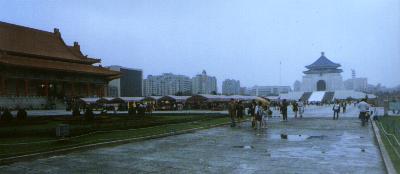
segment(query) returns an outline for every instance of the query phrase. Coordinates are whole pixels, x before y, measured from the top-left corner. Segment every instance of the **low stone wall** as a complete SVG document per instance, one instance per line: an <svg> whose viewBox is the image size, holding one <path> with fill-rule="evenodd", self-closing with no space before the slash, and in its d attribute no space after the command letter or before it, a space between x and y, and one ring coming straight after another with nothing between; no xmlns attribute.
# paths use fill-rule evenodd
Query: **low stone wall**
<svg viewBox="0 0 400 174"><path fill-rule="evenodd" d="M0 107L3 108L18 108L16 107L31 109L42 109L46 106L47 102L47 99L44 97L0 97Z"/></svg>

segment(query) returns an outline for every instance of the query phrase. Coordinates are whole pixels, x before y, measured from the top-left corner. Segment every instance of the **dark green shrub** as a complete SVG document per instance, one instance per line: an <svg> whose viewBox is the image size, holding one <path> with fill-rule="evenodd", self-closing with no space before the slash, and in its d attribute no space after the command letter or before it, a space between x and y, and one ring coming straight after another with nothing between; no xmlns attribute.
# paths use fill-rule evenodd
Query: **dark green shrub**
<svg viewBox="0 0 400 174"><path fill-rule="evenodd" d="M85 120L90 121L94 120L94 114L91 108L88 107L86 110L84 115L85 119Z"/></svg>
<svg viewBox="0 0 400 174"><path fill-rule="evenodd" d="M12 114L11 113L8 109L5 109L1 116L0 120L4 122L8 122L12 120L13 118Z"/></svg>
<svg viewBox="0 0 400 174"><path fill-rule="evenodd" d="M130 109L129 107L128 114L130 116L135 116L136 114L136 108L131 107Z"/></svg>
<svg viewBox="0 0 400 174"><path fill-rule="evenodd" d="M78 107L74 107L72 111L72 116L75 118L79 118L81 116L80 111Z"/></svg>
<svg viewBox="0 0 400 174"><path fill-rule="evenodd" d="M22 121L22 120L26 120L27 118L27 113L25 109L18 109L17 116L17 120Z"/></svg>

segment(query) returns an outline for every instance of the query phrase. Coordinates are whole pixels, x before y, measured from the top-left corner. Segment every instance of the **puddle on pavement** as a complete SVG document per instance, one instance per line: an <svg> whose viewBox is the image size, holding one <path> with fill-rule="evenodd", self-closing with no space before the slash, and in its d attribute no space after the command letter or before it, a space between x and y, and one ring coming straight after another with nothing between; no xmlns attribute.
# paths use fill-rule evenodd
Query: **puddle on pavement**
<svg viewBox="0 0 400 174"><path fill-rule="evenodd" d="M318 135L320 136L310 136L306 139L321 139L321 140L327 137L328 136L322 135Z"/></svg>
<svg viewBox="0 0 400 174"><path fill-rule="evenodd" d="M291 141L303 141L305 140L310 136L306 135L296 135L280 134L273 134L272 136L271 134L271 139L279 139Z"/></svg>
<svg viewBox="0 0 400 174"><path fill-rule="evenodd" d="M322 135L314 136L304 135L298 134L300 135L281 134L274 134L269 138L277 140L278 139L290 141L302 141L314 139L318 139L322 140L326 138L328 136Z"/></svg>
<svg viewBox="0 0 400 174"><path fill-rule="evenodd" d="M247 145L243 146L233 146L233 148L238 148L247 149L251 149L255 148L252 146Z"/></svg>

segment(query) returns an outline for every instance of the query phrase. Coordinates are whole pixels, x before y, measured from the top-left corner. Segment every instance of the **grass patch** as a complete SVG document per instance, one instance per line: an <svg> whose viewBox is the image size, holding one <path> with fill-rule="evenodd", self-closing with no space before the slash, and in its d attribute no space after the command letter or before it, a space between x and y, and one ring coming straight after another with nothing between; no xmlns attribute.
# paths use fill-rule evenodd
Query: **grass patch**
<svg viewBox="0 0 400 174"><path fill-rule="evenodd" d="M377 126L381 129L380 134L381 132L382 140L389 155L397 172L400 173L400 157L396 154L396 150L399 154L400 152L400 147L396 142L395 138L392 136L386 136L383 131L381 125ZM379 121L382 125L384 129L385 129L387 133L395 135L398 140L400 140L400 116L386 116L384 117L380 117Z"/></svg>
<svg viewBox="0 0 400 174"><path fill-rule="evenodd" d="M87 122L79 120L72 120L63 118L59 118L43 121L43 119L32 121L32 124L12 123L0 126L0 158L12 157L15 156L60 149L110 141L141 137L186 130L193 128L208 127L212 125L224 123L229 121L228 117L224 116L206 115L201 116L197 115L193 116L189 115L187 116L156 116L137 118L122 116L117 116L98 118L92 122ZM61 123L66 123L70 125L72 137L67 139L61 140L55 136L55 127ZM37 125L35 121L41 122Z"/></svg>

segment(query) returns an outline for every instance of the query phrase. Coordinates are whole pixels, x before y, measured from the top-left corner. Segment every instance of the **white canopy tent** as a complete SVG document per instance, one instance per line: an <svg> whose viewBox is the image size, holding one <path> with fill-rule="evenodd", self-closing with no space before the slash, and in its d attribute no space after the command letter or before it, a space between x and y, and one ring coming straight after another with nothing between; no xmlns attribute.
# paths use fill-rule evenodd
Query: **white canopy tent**
<svg viewBox="0 0 400 174"><path fill-rule="evenodd" d="M116 97L118 98L113 98L115 99L111 100L111 102L118 101L123 101L124 103L133 102L140 102L144 100L144 97Z"/></svg>
<svg viewBox="0 0 400 174"><path fill-rule="evenodd" d="M377 98L376 97L376 96L372 94L367 94L363 92L348 90L342 90L340 91L335 91L334 95L334 99L337 99L342 100L350 98L355 99L362 99L366 97L366 96L371 99Z"/></svg>
<svg viewBox="0 0 400 174"><path fill-rule="evenodd" d="M162 97L158 100L163 101L170 101L174 100L172 101L180 103L185 103L187 99L191 97L192 96L180 96L172 95L169 95Z"/></svg>
<svg viewBox="0 0 400 174"><path fill-rule="evenodd" d="M81 101L87 104L93 104L97 102L97 101L101 99L99 98L80 98Z"/></svg>
<svg viewBox="0 0 400 174"><path fill-rule="evenodd" d="M279 98L280 96L280 99L292 100L297 101L303 96L304 92L288 92L290 93L280 94Z"/></svg>

